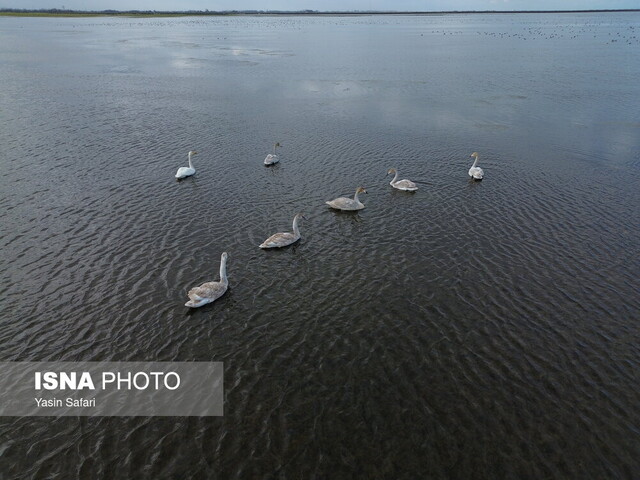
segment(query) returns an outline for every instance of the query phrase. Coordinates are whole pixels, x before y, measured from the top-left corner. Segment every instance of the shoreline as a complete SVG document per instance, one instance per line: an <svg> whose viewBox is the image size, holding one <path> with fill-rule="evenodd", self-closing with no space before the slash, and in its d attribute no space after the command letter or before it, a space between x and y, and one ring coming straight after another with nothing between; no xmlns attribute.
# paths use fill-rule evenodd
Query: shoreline
<svg viewBox="0 0 640 480"><path fill-rule="evenodd" d="M124 11L107 10L99 11L59 10L55 9L39 10L5 9L0 9L0 16L9 17L115 17L119 16L126 17L171 17L194 16L357 16L380 15L400 15L429 16L433 15L508 14L549 14L572 13L613 13L640 12L640 9L609 9L587 10L547 10L497 11L493 10L471 11L349 11L312 11L308 10L300 11L257 11L251 10L235 11L140 11L136 10Z"/></svg>

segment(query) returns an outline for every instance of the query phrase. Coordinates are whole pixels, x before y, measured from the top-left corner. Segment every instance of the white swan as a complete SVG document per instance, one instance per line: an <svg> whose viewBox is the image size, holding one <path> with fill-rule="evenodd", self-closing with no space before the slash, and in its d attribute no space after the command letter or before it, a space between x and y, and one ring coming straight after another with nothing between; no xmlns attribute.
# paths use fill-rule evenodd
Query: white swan
<svg viewBox="0 0 640 480"><path fill-rule="evenodd" d="M226 265L228 254L224 251L221 256L220 273L220 281L216 282L207 282L197 287L191 289L188 293L189 300L184 306L195 308L212 302L219 298L227 291L228 285L228 281L226 273Z"/></svg>
<svg viewBox="0 0 640 480"><path fill-rule="evenodd" d="M363 209L365 206L358 199L358 193L367 193L364 187L358 187L356 191L353 199L344 197L340 197L331 201L324 202L332 208L340 210L352 211L359 210Z"/></svg>
<svg viewBox="0 0 640 480"><path fill-rule="evenodd" d="M281 146L279 142L275 142L273 150L273 154L268 154L265 159L264 162L265 165L271 165L279 162L279 158L276 154L276 147L280 147Z"/></svg>
<svg viewBox="0 0 640 480"><path fill-rule="evenodd" d="M394 188L405 191L415 191L419 188L415 183L409 180L405 179L397 181L398 176L398 172L394 167L388 170L387 175L394 173L395 175L390 184Z"/></svg>
<svg viewBox="0 0 640 480"><path fill-rule="evenodd" d="M298 241L301 237L298 225L299 219L307 219L302 213L299 213L294 216L293 223L293 232L289 232L277 233L271 236L262 243L259 247L264 249L269 248L276 248L288 246Z"/></svg>
<svg viewBox="0 0 640 480"><path fill-rule="evenodd" d="M193 166L191 159L192 155L199 153L196 151L188 151L188 161L189 167L180 167L177 171L175 178L180 179L190 176L195 174L195 169Z"/></svg>
<svg viewBox="0 0 640 480"><path fill-rule="evenodd" d="M482 180L484 175L484 174L483 170L479 167L476 166L478 162L478 154L479 153L475 152L471 154L471 157L475 157L475 160L472 166L469 170L468 174L475 180Z"/></svg>

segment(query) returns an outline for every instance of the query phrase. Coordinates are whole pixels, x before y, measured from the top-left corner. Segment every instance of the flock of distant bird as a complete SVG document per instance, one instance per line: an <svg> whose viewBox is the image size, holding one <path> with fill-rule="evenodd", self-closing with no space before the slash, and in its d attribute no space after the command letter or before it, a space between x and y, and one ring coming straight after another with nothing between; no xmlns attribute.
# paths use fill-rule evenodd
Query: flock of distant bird
<svg viewBox="0 0 640 480"><path fill-rule="evenodd" d="M228 290L228 280L226 272L227 252L223 252L221 257L220 270L220 281L207 282L197 287L191 289L188 293L189 300L184 306L195 308L203 306L220 298ZM298 241L301 237L298 225L300 219L306 219L302 213L297 213L293 220L293 231L276 233L265 240L259 247L264 249L285 247ZM347 211L357 211L366 207L358 198L359 193L367 193L364 187L358 187L353 198L341 197L326 202L332 209ZM418 186L408 179L398 180L398 171L394 168L390 168L386 175L395 174L390 183L391 186L399 190L413 192L418 191ZM192 156L197 154L197 151L188 151L188 167L181 167L177 170L175 178L179 180L194 175L196 171L192 162ZM474 158L474 162L468 173L473 180L482 180L484 176L483 170L477 166L479 153L475 152L470 155ZM269 166L279 162L279 158L276 153L276 148L281 146L278 141L273 148L273 153L267 155L264 161L264 166Z"/></svg>

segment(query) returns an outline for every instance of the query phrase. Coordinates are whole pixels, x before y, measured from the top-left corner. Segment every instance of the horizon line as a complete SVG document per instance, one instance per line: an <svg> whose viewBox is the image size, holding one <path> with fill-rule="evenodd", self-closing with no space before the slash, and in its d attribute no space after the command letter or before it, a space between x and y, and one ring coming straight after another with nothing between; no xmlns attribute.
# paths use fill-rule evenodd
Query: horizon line
<svg viewBox="0 0 640 480"><path fill-rule="evenodd" d="M640 12L640 9L577 9L569 10L565 9L557 10L546 9L542 10L443 10L436 11L400 10L313 10L309 9L295 10L258 10L254 9L232 10L143 10L136 9L124 10L107 9L99 10L87 10L52 8L29 9L0 7L0 13L34 13L87 14L169 14L192 15L256 14L277 14L316 15L333 15L337 14L346 15L378 14L382 15L413 14L417 15L442 14L469 14L494 13L498 14L529 13L576 13L619 12Z"/></svg>

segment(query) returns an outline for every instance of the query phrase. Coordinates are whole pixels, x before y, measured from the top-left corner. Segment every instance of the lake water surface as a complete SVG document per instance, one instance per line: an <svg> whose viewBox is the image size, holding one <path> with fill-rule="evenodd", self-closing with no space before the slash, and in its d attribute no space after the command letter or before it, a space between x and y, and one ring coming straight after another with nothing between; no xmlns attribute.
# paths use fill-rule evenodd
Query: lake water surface
<svg viewBox="0 0 640 480"><path fill-rule="evenodd" d="M0 342L1 361L224 361L225 370L225 416L221 418L2 418L0 434L0 477L13 478L195 478L367 479L638 478L640 460L640 13L397 16L114 18L0 18L0 223L2 248ZM221 252L228 251L229 292L213 304L190 312L184 305L189 288L216 278ZM270 234L289 229L295 212L305 212L300 244L278 252L256 248ZM366 208L356 214L333 213L323 202L353 192L361 184ZM420 185L415 194L392 190L386 172L391 166ZM196 175L179 183L172 177L193 149ZM486 179L471 183L467 173L476 150ZM261 162L279 140L279 165L267 169Z"/></svg>

